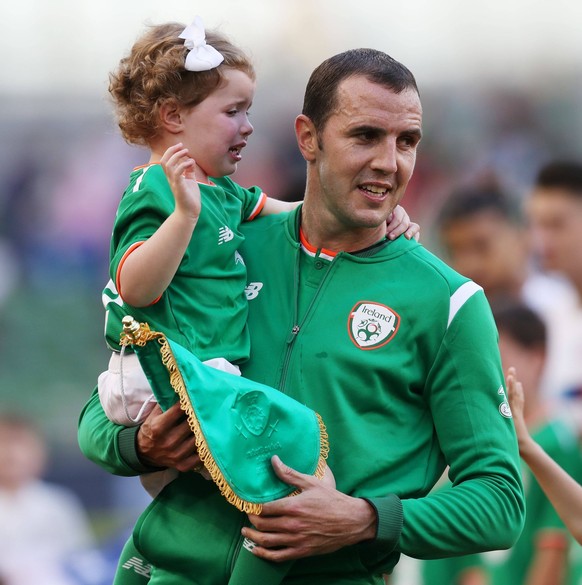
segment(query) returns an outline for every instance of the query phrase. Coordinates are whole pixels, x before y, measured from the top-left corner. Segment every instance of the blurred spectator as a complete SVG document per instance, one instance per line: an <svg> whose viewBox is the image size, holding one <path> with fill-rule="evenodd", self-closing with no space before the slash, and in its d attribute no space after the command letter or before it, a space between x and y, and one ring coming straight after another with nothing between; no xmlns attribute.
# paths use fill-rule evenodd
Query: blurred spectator
<svg viewBox="0 0 582 585"><path fill-rule="evenodd" d="M540 383L546 359L546 328L544 322L533 310L522 304L514 303L505 303L493 306L494 316L498 327L501 358L505 371L512 365L516 368L524 388L525 400L524 419L534 438L550 456L580 482L582 478L582 458L580 454L578 436L574 427L567 424L562 420L550 418L550 411L547 403L540 394ZM569 571L568 553L572 540L562 521L530 471L525 465L523 468L527 515L523 533L511 550L485 554L489 566L492 585L526 584L561 585L567 583Z"/></svg>
<svg viewBox="0 0 582 585"><path fill-rule="evenodd" d="M548 306L565 294L566 285L557 279L543 274L533 269L528 235L520 209L515 200L510 198L494 186L470 186L454 191L442 207L439 219L439 230L444 249L453 267L482 286L490 302L505 298L523 301L543 315Z"/></svg>
<svg viewBox="0 0 582 585"><path fill-rule="evenodd" d="M86 555L92 551L93 538L85 512L75 495L63 487L49 484L41 479L47 460L47 454L41 434L29 420L15 416L0 413L0 584L5 585L76 585L81 582L69 576L65 567L76 555L89 559ZM96 580L99 567L93 550L90 563L93 580L86 583L101 583Z"/></svg>
<svg viewBox="0 0 582 585"><path fill-rule="evenodd" d="M573 285L574 293L569 299L553 299L548 315L549 333L549 346L548 361L544 383L544 391L550 396L556 397L570 412L579 417L582 413L582 351L582 162L555 161L545 166L539 172L534 188L528 199L526 208L529 219L535 256L544 270L556 272L565 277Z"/></svg>

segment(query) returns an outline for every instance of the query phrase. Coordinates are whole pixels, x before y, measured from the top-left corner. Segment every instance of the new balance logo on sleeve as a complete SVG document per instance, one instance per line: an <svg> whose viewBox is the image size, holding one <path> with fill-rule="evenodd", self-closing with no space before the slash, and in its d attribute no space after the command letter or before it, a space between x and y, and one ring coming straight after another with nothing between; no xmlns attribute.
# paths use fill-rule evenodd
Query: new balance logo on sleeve
<svg viewBox="0 0 582 585"><path fill-rule="evenodd" d="M218 246L229 241L233 239L234 238L234 234L231 229L226 226L222 226L224 227L219 228L218 242Z"/></svg>
<svg viewBox="0 0 582 585"><path fill-rule="evenodd" d="M145 577L151 577L151 565L139 557L133 556L122 565L122 568L128 570L132 570L136 573Z"/></svg>

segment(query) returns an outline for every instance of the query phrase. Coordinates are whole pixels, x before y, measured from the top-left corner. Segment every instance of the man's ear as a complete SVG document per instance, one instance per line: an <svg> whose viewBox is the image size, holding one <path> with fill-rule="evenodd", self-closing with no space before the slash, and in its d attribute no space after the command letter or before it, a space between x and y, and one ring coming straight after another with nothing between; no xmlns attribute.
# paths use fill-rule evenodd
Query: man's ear
<svg viewBox="0 0 582 585"><path fill-rule="evenodd" d="M317 132L313 123L310 118L302 114L295 119L295 131L299 149L302 155L307 162L313 162L319 149Z"/></svg>
<svg viewBox="0 0 582 585"><path fill-rule="evenodd" d="M177 134L183 131L182 112L183 111L174 100L167 100L159 107L159 116L162 127L168 132L172 134Z"/></svg>

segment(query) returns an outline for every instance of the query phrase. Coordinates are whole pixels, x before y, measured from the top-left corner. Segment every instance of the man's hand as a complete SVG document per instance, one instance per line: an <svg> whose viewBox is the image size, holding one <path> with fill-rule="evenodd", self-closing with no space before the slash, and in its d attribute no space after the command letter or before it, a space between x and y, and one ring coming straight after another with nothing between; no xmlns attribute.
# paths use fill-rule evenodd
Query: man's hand
<svg viewBox="0 0 582 585"><path fill-rule="evenodd" d="M261 515L248 515L253 527L243 528L243 535L257 544L252 553L264 559L278 562L332 552L349 545L375 537L377 526L376 512L365 500L348 496L336 490L329 478L321 480L313 476L300 473L283 464L275 455L272 459L273 467L278 477L283 481L301 490L300 495L284 498L264 504Z"/></svg>
<svg viewBox="0 0 582 585"><path fill-rule="evenodd" d="M172 468L182 472L200 469L201 461L197 453L194 436L186 418L178 402L165 412L157 405L143 422L137 434L137 452L142 463L154 467Z"/></svg>

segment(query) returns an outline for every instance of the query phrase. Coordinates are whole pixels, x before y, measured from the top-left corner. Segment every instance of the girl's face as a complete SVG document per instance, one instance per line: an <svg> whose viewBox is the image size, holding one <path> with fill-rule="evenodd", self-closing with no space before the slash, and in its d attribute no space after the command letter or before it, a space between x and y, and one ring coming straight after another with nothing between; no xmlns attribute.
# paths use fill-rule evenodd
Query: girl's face
<svg viewBox="0 0 582 585"><path fill-rule="evenodd" d="M234 173L242 156L242 149L246 146L248 138L254 129L249 120L249 111L254 96L255 82L245 73L239 70L229 68L224 71L224 83L199 104L183 113L184 132L180 139L196 162L196 175L198 181L204 182L210 177L221 177Z"/></svg>

